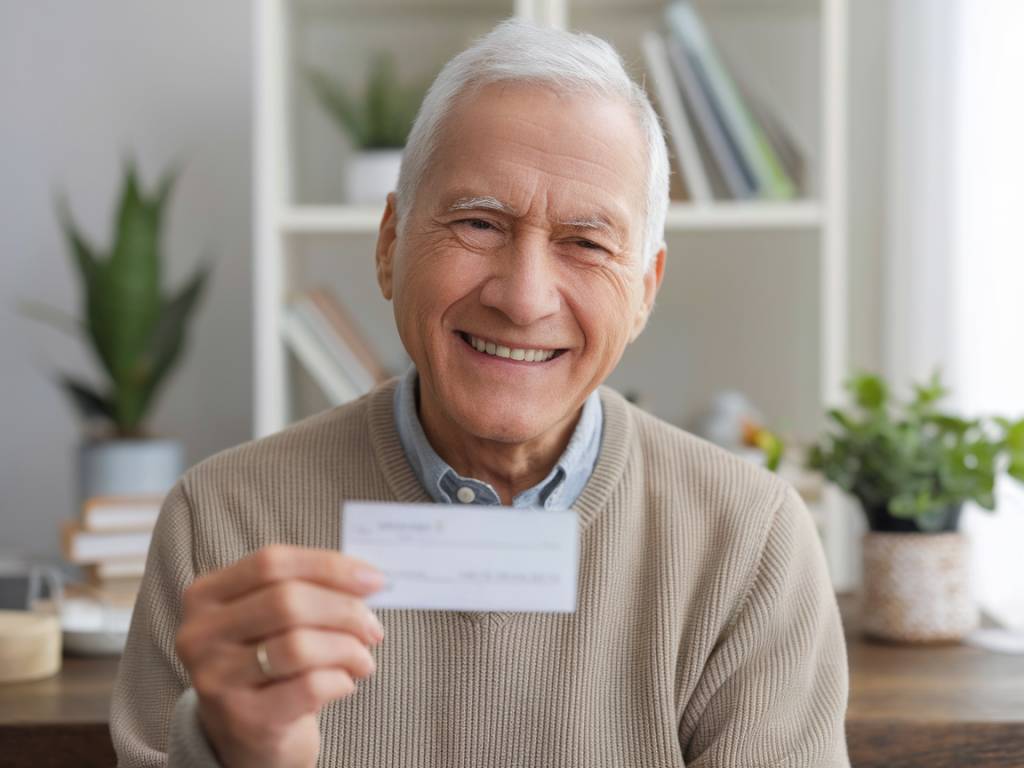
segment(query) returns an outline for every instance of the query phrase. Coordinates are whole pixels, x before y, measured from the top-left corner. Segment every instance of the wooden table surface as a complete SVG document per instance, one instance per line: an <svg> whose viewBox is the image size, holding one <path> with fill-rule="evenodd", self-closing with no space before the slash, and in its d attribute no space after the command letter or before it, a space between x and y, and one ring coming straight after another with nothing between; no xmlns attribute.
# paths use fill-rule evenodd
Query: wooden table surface
<svg viewBox="0 0 1024 768"><path fill-rule="evenodd" d="M1024 768L1024 656L997 654L962 645L911 647L865 641L859 634L855 598L845 595L839 598L846 628L851 672L851 692L846 726L851 759L854 768L988 768ZM110 694L118 660L114 658L89 659L66 657L60 675L32 683L0 685L0 762L5 766L36 766L40 768L110 766L115 762L108 731Z"/></svg>
<svg viewBox="0 0 1024 768"><path fill-rule="evenodd" d="M16 768L34 766L45 768L76 766L83 768L108 768L115 764L115 755L110 740L108 724L111 693L118 662L117 657L95 658L78 658L65 656L60 673L55 676L33 682L0 685L0 765Z"/></svg>
<svg viewBox="0 0 1024 768"><path fill-rule="evenodd" d="M899 645L866 640L859 634L859 603L853 595L840 596L851 673L847 728L851 760L855 768L881 766L892 768L968 768L994 766L1005 768L1024 768L1024 656L995 653L962 644L921 646Z"/></svg>

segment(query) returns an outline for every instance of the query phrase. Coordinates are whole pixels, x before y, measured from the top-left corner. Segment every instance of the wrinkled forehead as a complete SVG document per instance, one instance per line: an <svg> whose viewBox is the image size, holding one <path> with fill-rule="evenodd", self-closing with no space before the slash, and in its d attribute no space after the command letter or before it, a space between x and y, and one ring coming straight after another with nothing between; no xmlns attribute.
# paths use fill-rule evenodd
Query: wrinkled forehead
<svg viewBox="0 0 1024 768"><path fill-rule="evenodd" d="M462 94L443 122L424 185L423 202L433 208L464 197L495 198L520 213L537 212L539 206L562 217L594 216L624 219L631 232L639 233L646 190L646 157L642 133L632 107L619 98L589 93L565 93L541 84L495 83Z"/></svg>

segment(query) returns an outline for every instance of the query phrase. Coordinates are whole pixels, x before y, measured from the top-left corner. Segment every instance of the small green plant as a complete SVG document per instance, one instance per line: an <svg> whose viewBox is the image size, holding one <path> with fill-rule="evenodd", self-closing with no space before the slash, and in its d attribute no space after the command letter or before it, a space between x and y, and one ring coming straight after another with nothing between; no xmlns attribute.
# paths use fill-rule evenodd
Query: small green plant
<svg viewBox="0 0 1024 768"><path fill-rule="evenodd" d="M868 373L855 376L844 384L853 396L854 407L848 410L830 409L827 415L838 429L825 437L808 452L807 467L822 471L827 478L859 499L873 527L880 513L913 521L921 532L941 528L950 508L969 500L990 511L995 507L995 479L1004 468L1013 478L1024 482L1024 419L1014 422L1001 417L966 419L938 410L937 403L948 394L937 369L928 384L914 384L914 399L906 404L893 401L884 379Z"/></svg>
<svg viewBox="0 0 1024 768"><path fill-rule="evenodd" d="M422 87L404 87L398 83L392 57L386 54L378 54L373 60L365 90L361 100L353 96L340 84L322 71L308 70L306 74L312 88L322 105L359 149L400 149L404 147L417 111L426 89Z"/></svg>
<svg viewBox="0 0 1024 768"><path fill-rule="evenodd" d="M210 263L203 265L178 293L166 296L161 290L161 226L176 174L169 172L162 177L152 195L142 191L133 163L124 170L120 202L114 221L113 242L109 254L98 253L76 227L65 199L61 197L58 203L59 217L81 282L83 319L69 323L54 320L64 316L57 310L35 303L24 303L21 311L87 338L107 378L105 386L97 388L69 374L60 375L59 382L86 421L103 420L112 436L124 438L145 436L141 425L159 390L179 360L185 344L186 328L211 270Z"/></svg>

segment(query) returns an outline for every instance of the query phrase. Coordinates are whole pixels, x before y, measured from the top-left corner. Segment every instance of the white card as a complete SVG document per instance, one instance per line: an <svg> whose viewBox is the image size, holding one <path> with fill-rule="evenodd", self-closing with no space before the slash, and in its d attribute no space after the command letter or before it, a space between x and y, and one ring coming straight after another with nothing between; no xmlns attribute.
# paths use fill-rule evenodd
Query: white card
<svg viewBox="0 0 1024 768"><path fill-rule="evenodd" d="M363 559L385 573L387 585L364 602L371 607L433 610L575 612L578 562L578 529L576 512L474 505L406 504L363 502L344 502L342 510L342 553Z"/></svg>

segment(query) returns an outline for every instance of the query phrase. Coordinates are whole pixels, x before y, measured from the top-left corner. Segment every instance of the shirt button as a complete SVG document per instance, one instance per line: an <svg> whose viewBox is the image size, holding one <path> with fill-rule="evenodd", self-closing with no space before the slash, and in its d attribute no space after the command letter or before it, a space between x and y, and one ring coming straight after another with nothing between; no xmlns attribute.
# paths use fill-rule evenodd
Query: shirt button
<svg viewBox="0 0 1024 768"><path fill-rule="evenodd" d="M458 488L456 495L459 501L466 504L472 503L475 499L476 495L472 488L465 486Z"/></svg>

